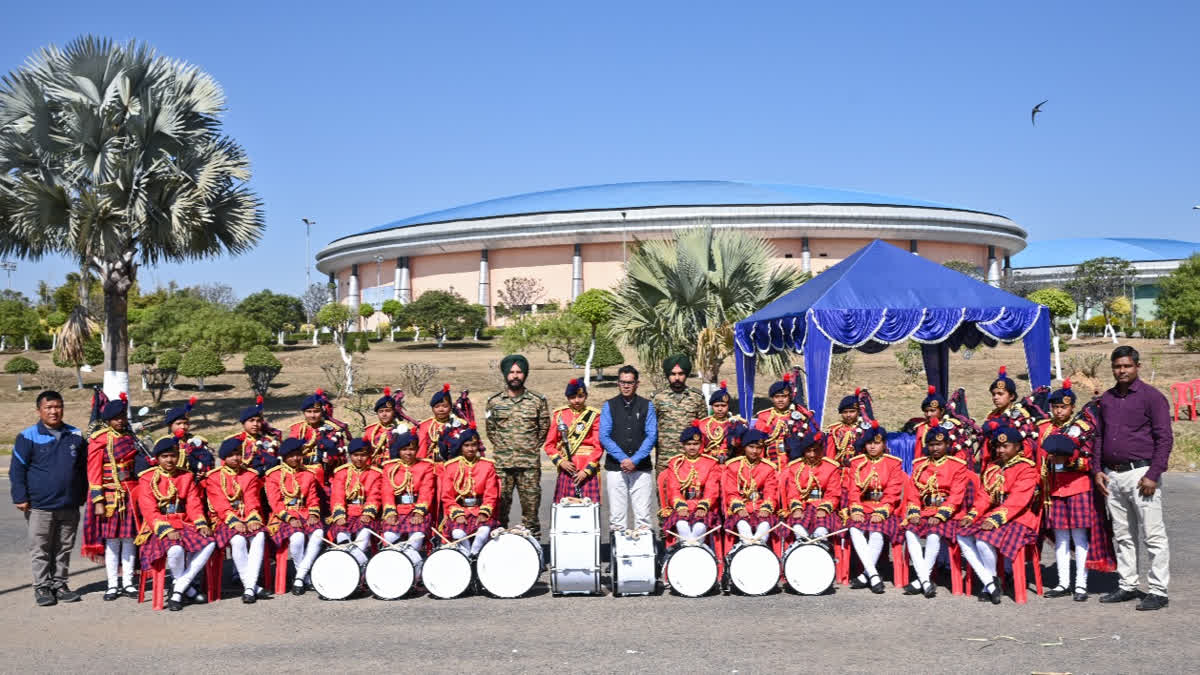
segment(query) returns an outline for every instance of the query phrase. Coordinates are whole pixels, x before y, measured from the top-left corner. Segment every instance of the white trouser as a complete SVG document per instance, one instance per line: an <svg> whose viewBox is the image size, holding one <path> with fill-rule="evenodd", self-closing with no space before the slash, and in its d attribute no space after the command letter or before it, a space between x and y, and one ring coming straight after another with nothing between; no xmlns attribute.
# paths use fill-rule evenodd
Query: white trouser
<svg viewBox="0 0 1200 675"><path fill-rule="evenodd" d="M937 559L940 548L940 536L936 534L929 534L925 539L923 548L921 539L911 530L906 530L905 534L910 558L918 579L923 585L929 583L932 570Z"/></svg>
<svg viewBox="0 0 1200 675"><path fill-rule="evenodd" d="M260 530L250 536L249 546L246 535L237 534L229 541L236 570L246 592L252 592L257 591L258 587L257 583L263 561L266 531Z"/></svg>
<svg viewBox="0 0 1200 675"><path fill-rule="evenodd" d="M190 556L186 556L182 545L178 544L171 545L168 549L166 564L174 580L173 593L182 593L188 589L195 578L203 569L209 558L215 549L215 542L209 542L204 548ZM190 561L186 560L190 557Z"/></svg>
<svg viewBox="0 0 1200 675"><path fill-rule="evenodd" d="M820 538L828 534L828 529L823 526L816 527L811 535L801 524L796 524L792 526L793 532L798 539Z"/></svg>
<svg viewBox="0 0 1200 675"><path fill-rule="evenodd" d="M763 544L767 535L770 531L771 526L769 522L763 521L752 531L748 522L743 519L739 519L736 523L736 528L743 540L754 539Z"/></svg>
<svg viewBox="0 0 1200 675"><path fill-rule="evenodd" d="M350 547L349 552L361 565L367 562L366 550L368 549L372 532L369 528L364 527L354 536L354 544ZM351 541L350 533L342 532L337 535L336 543L342 544Z"/></svg>
<svg viewBox="0 0 1200 675"><path fill-rule="evenodd" d="M879 532L871 532L867 534L857 527L853 527L849 530L853 547L863 566L865 575L868 581L873 577L878 577L877 564L882 552L884 543L884 535Z"/></svg>
<svg viewBox="0 0 1200 675"><path fill-rule="evenodd" d="M981 583L986 587L994 582L997 568L997 559L996 550L989 544L972 536L958 535L957 539L961 553L975 572Z"/></svg>
<svg viewBox="0 0 1200 675"><path fill-rule="evenodd" d="M324 529L317 529L310 535L300 532L293 533L289 539L289 548L292 560L296 569L296 573L294 583L303 583L322 548Z"/></svg>
<svg viewBox="0 0 1200 675"><path fill-rule="evenodd" d="M695 541L702 544L701 540L707 529L703 521L691 524L684 520L680 520L676 524L675 528L682 541Z"/></svg>
<svg viewBox="0 0 1200 675"><path fill-rule="evenodd" d="M405 542L411 547L419 551L423 544L425 538L425 534L421 532L416 532L409 535ZM395 544L403 535L393 532L385 532L382 537L390 544Z"/></svg>
<svg viewBox="0 0 1200 675"><path fill-rule="evenodd" d="M471 555L477 555L482 548L488 541L491 531L491 527L486 525L480 525L470 540L460 542L459 548L464 554ZM451 534L452 540L460 540L468 536L465 530L459 527L453 527Z"/></svg>
<svg viewBox="0 0 1200 675"><path fill-rule="evenodd" d="M118 587L118 581L119 571L123 582L123 586L133 586L134 560L136 553L136 547L132 538L111 538L105 540L105 563L107 579L107 587L110 589Z"/></svg>
<svg viewBox="0 0 1200 675"><path fill-rule="evenodd" d="M1166 596L1169 582L1169 546L1163 514L1163 487L1161 481L1151 497L1142 496L1137 484L1145 474L1148 466L1123 472L1107 471L1109 494L1105 502L1112 521L1114 547L1116 555L1119 586L1122 590L1135 590L1139 587L1138 548L1146 548L1149 565L1147 576L1149 592Z"/></svg>
<svg viewBox="0 0 1200 675"><path fill-rule="evenodd" d="M1058 586L1062 588L1071 588L1071 544L1074 543L1076 566L1076 572L1074 588L1086 592L1088 571L1086 565L1089 548L1089 538L1088 531L1083 528L1074 528L1070 529L1054 529L1056 563L1058 571Z"/></svg>
<svg viewBox="0 0 1200 675"><path fill-rule="evenodd" d="M604 480L610 515L610 530L625 530L628 526L628 517L631 507L633 515L635 528L649 528L655 499L655 487L652 471L606 471Z"/></svg>

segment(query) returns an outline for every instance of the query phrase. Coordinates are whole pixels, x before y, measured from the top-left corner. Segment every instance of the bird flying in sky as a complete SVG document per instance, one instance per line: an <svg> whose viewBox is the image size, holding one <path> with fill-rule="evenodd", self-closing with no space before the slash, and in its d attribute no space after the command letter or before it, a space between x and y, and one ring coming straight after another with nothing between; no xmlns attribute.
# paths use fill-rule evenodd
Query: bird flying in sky
<svg viewBox="0 0 1200 675"><path fill-rule="evenodd" d="M1036 127L1036 115L1041 112L1041 107L1049 100L1045 100L1035 105L1031 112L1031 123Z"/></svg>

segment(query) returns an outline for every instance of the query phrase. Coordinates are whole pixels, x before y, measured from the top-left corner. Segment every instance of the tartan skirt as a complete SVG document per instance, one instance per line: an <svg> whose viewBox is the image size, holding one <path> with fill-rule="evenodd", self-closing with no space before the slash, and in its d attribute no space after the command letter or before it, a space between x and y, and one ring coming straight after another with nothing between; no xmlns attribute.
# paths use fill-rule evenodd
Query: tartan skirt
<svg viewBox="0 0 1200 675"><path fill-rule="evenodd" d="M991 545L1005 557L1011 559L1021 552L1026 545L1034 542L1037 534L1031 529L1014 521L1005 524L995 529L987 531L981 530L974 534L977 539Z"/></svg>
<svg viewBox="0 0 1200 675"><path fill-rule="evenodd" d="M772 528L778 522L778 518L773 513L766 517L762 517L756 512L752 512L748 511L745 517L739 516L735 514L731 514L725 517L724 523L724 527L731 530L736 530L738 522L744 520L749 525L752 530L756 529L760 523L768 523Z"/></svg>
<svg viewBox="0 0 1200 675"><path fill-rule="evenodd" d="M952 542L959 533L960 529L956 520L953 518L934 526L928 525L927 518L922 518L918 525L906 524L907 531L911 531L922 540L931 534L936 534L943 540L948 540Z"/></svg>
<svg viewBox="0 0 1200 675"><path fill-rule="evenodd" d="M180 537L177 541L170 541L151 534L147 540L139 547L139 553L142 571L150 569L153 563L166 556L168 549L175 545L181 545L185 552L192 553L199 552L207 545L216 541L213 537L201 535L191 524L185 524L183 528L179 531Z"/></svg>
<svg viewBox="0 0 1200 675"><path fill-rule="evenodd" d="M685 516L680 515L673 508L670 514L662 521L661 526L663 531L673 530L676 524L680 522L686 522L690 525L694 525L702 522L706 529L710 529L715 526L720 522L720 515L709 510L703 518L698 517L692 512Z"/></svg>
<svg viewBox="0 0 1200 675"><path fill-rule="evenodd" d="M326 536L330 539L336 541L337 536L344 533L354 537L368 525L362 522L359 516L347 517L344 522L331 524L327 525L326 532ZM369 523L373 530L379 519L376 519Z"/></svg>
<svg viewBox="0 0 1200 675"><path fill-rule="evenodd" d="M448 517L445 519L443 532L448 534L455 529L462 529L465 534L469 535L475 532L480 526L487 526L495 529L500 524L495 517L483 518L476 514L465 514L465 524L458 524Z"/></svg>
<svg viewBox="0 0 1200 675"><path fill-rule="evenodd" d="M573 478L564 472L559 471L556 483L554 497L556 503L565 498L575 497L575 483ZM579 486L581 491L580 498L588 498L594 503L600 503L601 499L600 480L597 474L590 477Z"/></svg>
<svg viewBox="0 0 1200 675"><path fill-rule="evenodd" d="M1049 506L1043 513L1044 523L1047 528L1056 529L1091 528L1097 520L1093 497L1089 491L1063 497L1051 497Z"/></svg>
<svg viewBox="0 0 1200 675"><path fill-rule="evenodd" d="M277 546L282 546L286 545L291 536L296 533L302 533L307 536L319 531L323 531L324 527L320 522L314 525L307 524L307 521L301 521L300 527L294 527L287 522L282 520L277 520L275 525L270 534L273 543Z"/></svg>
<svg viewBox="0 0 1200 675"><path fill-rule="evenodd" d="M372 528L382 535L383 533L392 533L405 536L417 533L428 534L430 528L431 518L427 513L424 520L418 525L412 523L410 519L411 513L397 515L397 523L393 524L389 524L379 518Z"/></svg>
<svg viewBox="0 0 1200 675"><path fill-rule="evenodd" d="M897 519L892 516L885 518L882 522L876 523L871 522L869 514L862 523L851 520L847 524L853 529L858 529L864 533L868 533L879 532L890 540L894 539L901 529Z"/></svg>
<svg viewBox="0 0 1200 675"><path fill-rule="evenodd" d="M810 503L804 506L801 514L797 516L789 514L785 521L788 526L800 525L811 534L818 528L823 527L832 532L842 528L841 519L835 512L824 516L817 515L817 507Z"/></svg>

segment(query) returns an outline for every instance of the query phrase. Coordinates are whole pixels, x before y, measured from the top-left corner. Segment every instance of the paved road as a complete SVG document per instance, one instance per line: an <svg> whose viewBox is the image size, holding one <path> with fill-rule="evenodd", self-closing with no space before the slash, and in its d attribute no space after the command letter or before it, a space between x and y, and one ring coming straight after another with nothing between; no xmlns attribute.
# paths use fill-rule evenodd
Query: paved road
<svg viewBox="0 0 1200 675"><path fill-rule="evenodd" d="M1200 563L1200 475L1172 475L1167 478L1169 525L1174 562L1170 609L1155 613L1135 613L1132 603L1116 606L1045 599L1033 596L1025 607L1007 600L999 607L943 591L935 600L905 596L891 586L883 597L842 588L825 597L802 597L783 592L763 597L715 596L693 599L672 596L555 598L541 583L530 597L509 601L475 596L445 601L422 597L387 603L367 598L344 602L323 602L311 593L299 598L288 595L247 607L234 599L177 613L157 612L128 600L102 603L103 570L77 559L74 585L88 593L80 604L36 609L29 586L23 522L13 509L0 512L0 620L8 629L0 633L0 672L130 671L149 667L167 671L200 671L332 669L359 671L400 668L407 671L736 672L818 671L835 672L965 671L988 672L1194 672L1199 654L1194 607ZM1114 580L1093 574L1093 590L1110 590Z"/></svg>

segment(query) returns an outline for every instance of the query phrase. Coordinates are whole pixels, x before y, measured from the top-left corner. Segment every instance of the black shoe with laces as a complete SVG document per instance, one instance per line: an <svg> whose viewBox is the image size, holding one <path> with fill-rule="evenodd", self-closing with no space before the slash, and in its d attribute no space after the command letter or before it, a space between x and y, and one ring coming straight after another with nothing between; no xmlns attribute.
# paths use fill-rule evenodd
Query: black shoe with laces
<svg viewBox="0 0 1200 675"><path fill-rule="evenodd" d="M852 589L860 589L867 588L869 585L866 579L861 575L860 575L853 578L848 586Z"/></svg>
<svg viewBox="0 0 1200 675"><path fill-rule="evenodd" d="M300 583L293 583L291 591L293 595L297 596L301 596L305 594L306 590L305 586L302 582Z"/></svg>
<svg viewBox="0 0 1200 675"><path fill-rule="evenodd" d="M35 588L34 593L36 605L40 607L48 607L57 604L57 600L52 590L48 588Z"/></svg>
<svg viewBox="0 0 1200 675"><path fill-rule="evenodd" d="M1167 597L1156 593L1149 593L1140 601L1136 607L1136 611L1151 611L1161 609L1167 607L1169 602Z"/></svg>
<svg viewBox="0 0 1200 675"><path fill-rule="evenodd" d="M256 595L252 592L242 594L242 600L243 604L254 604L257 600Z"/></svg>
<svg viewBox="0 0 1200 675"><path fill-rule="evenodd" d="M168 610L174 612L183 610L183 599L182 594L178 592L173 592L167 602L167 606Z"/></svg>
<svg viewBox="0 0 1200 675"><path fill-rule="evenodd" d="M71 590L68 586L64 584L53 589L54 595L59 602L69 603L78 602L81 600L81 596L78 592Z"/></svg>
<svg viewBox="0 0 1200 675"><path fill-rule="evenodd" d="M937 589L935 585L931 582L927 582L923 589L923 593L926 598L932 598L936 597L937 593Z"/></svg>
<svg viewBox="0 0 1200 675"><path fill-rule="evenodd" d="M1103 604L1124 602L1137 599L1140 597L1139 591L1133 590L1118 589L1110 593L1104 595L1100 597L1099 602Z"/></svg>

